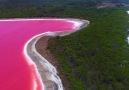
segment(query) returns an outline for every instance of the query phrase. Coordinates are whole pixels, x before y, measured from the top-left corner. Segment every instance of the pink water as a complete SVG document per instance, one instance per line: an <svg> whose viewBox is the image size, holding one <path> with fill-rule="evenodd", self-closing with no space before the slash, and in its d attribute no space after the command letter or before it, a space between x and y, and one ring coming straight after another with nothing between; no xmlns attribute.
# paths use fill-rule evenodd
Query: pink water
<svg viewBox="0 0 129 90"><path fill-rule="evenodd" d="M27 59L23 53L25 43L34 36L41 33L49 31L55 32L54 31L72 30L76 29L73 26L75 25L71 22L67 22L66 20L26 20L6 21L0 20L0 90L34 90L34 81L35 79L38 86L37 86L36 90L43 90L42 86L39 79L36 75L37 75L35 70L34 65L30 65L27 63Z"/></svg>

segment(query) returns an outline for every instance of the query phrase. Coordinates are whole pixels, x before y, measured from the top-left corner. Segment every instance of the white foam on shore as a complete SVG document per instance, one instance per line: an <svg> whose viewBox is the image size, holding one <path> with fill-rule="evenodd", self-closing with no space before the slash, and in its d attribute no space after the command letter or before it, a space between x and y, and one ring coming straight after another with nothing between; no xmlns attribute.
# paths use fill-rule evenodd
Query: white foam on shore
<svg viewBox="0 0 129 90"><path fill-rule="evenodd" d="M129 37L127 37L127 41L129 45Z"/></svg>
<svg viewBox="0 0 129 90"><path fill-rule="evenodd" d="M129 36L128 34L127 41L129 45ZM129 11L125 11L128 13L129 15ZM129 30L128 31L129 33Z"/></svg>
<svg viewBox="0 0 129 90"><path fill-rule="evenodd" d="M42 63L43 64L45 69L47 69L50 72L48 73L49 75L48 74L46 78L49 80L53 81L54 83L56 83L58 87L58 90L63 90L63 85L62 85L62 82L58 75L57 75L58 72L57 71L56 68L43 57L36 51L35 44L36 44L36 42L38 41L38 39L34 43L32 48L33 48L33 50L39 58L40 57L42 59L43 62ZM46 33L49 34L49 33ZM54 35L54 32L53 35ZM44 63L43 63L44 62Z"/></svg>
<svg viewBox="0 0 129 90"><path fill-rule="evenodd" d="M35 36L28 41L25 45L24 48L24 53L27 58L27 61L29 65L34 65L35 66L36 74L39 78L40 79L40 83L42 83L42 86L43 90L46 90L45 85L44 86L39 72L38 71L36 64L31 60L31 58L27 53L27 47L29 43L30 42L34 39L37 38L36 41L33 42L33 47L32 48L34 52L35 52L37 56L41 58L43 62L41 63L44 65L45 69L46 69L52 74L50 74L46 77L47 79L52 81L56 83L58 86L58 90L64 90L63 87L61 79L58 77L57 73L58 73L55 67L51 64L42 56L36 51L35 46L35 45L39 38L37 37L44 36L42 35L47 36L47 35L52 36L56 34L53 34L57 32L46 32ZM36 88L37 84L35 80L34 83L34 88L33 86L34 90L36 90L37 86ZM44 62L46 63L43 63Z"/></svg>
<svg viewBox="0 0 129 90"><path fill-rule="evenodd" d="M38 78L41 84L41 87L44 89L42 90L46 90L44 88L43 82L42 84L42 80L37 68L36 64L32 61L30 57L27 53L27 47L29 43L32 39L30 40L25 44L24 49L24 54L28 63L31 67L32 64L35 68L36 74L37 77L38 75ZM32 87L33 85L33 90L36 90L38 85L37 84L35 77L33 77L33 83Z"/></svg>
<svg viewBox="0 0 129 90"><path fill-rule="evenodd" d="M27 53L27 47L29 43L30 42L34 39L37 38L35 42L34 40L33 49L32 47L33 51L37 54L35 55L39 57L44 61L42 62L46 62L44 63L43 64L51 74L48 75L47 78L54 82L58 85L58 90L64 90L63 85L61 80L57 74L58 73L55 67L51 64L42 56L36 51L35 46L36 43L40 37L41 36L48 36L46 35L53 36L54 36L58 33L56 32L46 32L41 34L40 34L33 37L25 44L24 49L24 55L26 56L28 64L30 65L34 65L35 66L36 74L38 77L42 86L43 90L45 90L45 86L42 81L40 74L38 71L36 64L31 60L31 58ZM75 29L78 28L79 30L79 28L83 23L80 21L75 20L74 22L73 18L71 21L66 19L49 19L52 20L67 20L69 22L74 23L74 27ZM50 20L48 19L19 19L17 20L1 20L4 21L20 21L18 20L22 21L35 20ZM34 83L34 89L32 90L36 90L37 86L37 84L35 80Z"/></svg>
<svg viewBox="0 0 129 90"><path fill-rule="evenodd" d="M75 21L77 22L73 21L67 21L73 23L74 23L74 27L72 28L78 29L83 23L80 21Z"/></svg>

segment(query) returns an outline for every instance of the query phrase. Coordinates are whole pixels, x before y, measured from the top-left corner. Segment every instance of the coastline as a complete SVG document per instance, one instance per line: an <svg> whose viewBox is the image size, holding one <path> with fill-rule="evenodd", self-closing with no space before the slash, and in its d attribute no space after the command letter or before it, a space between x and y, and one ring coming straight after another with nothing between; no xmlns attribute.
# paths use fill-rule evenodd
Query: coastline
<svg viewBox="0 0 129 90"><path fill-rule="evenodd" d="M41 80L42 83L43 81L44 87L43 85L44 89L45 90L62 90L66 89L67 90L67 86L65 86L65 82L64 81L62 86L62 82L61 80L63 80L64 76L62 75L61 74L60 70L58 70L59 65L58 62L59 61L56 61L48 51L46 53L47 42L51 37L62 36L68 35L87 26L88 24L89 26L89 21L85 20L73 19L68 19L69 22L73 22L75 24L79 24L79 26L77 25L78 26L75 30L71 31L55 32L48 32L35 36L29 41L28 42L25 46L24 50L26 51L26 56L27 56L35 63L37 70L37 72L40 74L38 75ZM57 69L59 72L58 74ZM76 28L76 25L75 26ZM60 78L61 76L61 79Z"/></svg>

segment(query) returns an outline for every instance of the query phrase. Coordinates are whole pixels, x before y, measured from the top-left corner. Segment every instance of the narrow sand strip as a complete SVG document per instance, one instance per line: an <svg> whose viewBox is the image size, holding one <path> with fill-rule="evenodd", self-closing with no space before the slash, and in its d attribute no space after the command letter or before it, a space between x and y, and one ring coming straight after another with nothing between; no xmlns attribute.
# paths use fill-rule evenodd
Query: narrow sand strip
<svg viewBox="0 0 129 90"><path fill-rule="evenodd" d="M68 35L87 26L87 24L88 26L90 22L86 20L72 19L68 19L68 22L70 22L74 23L76 29L72 31L55 32L48 32L35 36L27 42L24 48L24 52L27 57L28 58L29 58L34 62L36 66L35 66L37 69L38 74L39 72L39 77L41 80L43 84L44 90L64 90L64 88L62 84L62 82L59 76L57 75L58 73L56 69L52 64L47 61L49 60L47 60L36 51L35 45L38 40L43 37L50 36L63 36Z"/></svg>

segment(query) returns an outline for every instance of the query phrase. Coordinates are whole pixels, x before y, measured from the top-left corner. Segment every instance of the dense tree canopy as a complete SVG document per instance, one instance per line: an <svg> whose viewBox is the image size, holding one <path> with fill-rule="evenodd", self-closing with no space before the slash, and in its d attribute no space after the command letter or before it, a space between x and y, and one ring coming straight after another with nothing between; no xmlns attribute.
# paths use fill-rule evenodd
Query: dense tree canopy
<svg viewBox="0 0 129 90"><path fill-rule="evenodd" d="M19 6L27 6L31 5L29 6L33 5L37 6L42 5L47 5L60 4L60 5L67 4L73 4L71 5L78 4L84 4L89 6L90 5L94 5L98 3L107 2L123 3L129 3L129 0L0 0L0 7L6 7L4 6L9 7L13 6L12 7L21 5Z"/></svg>

